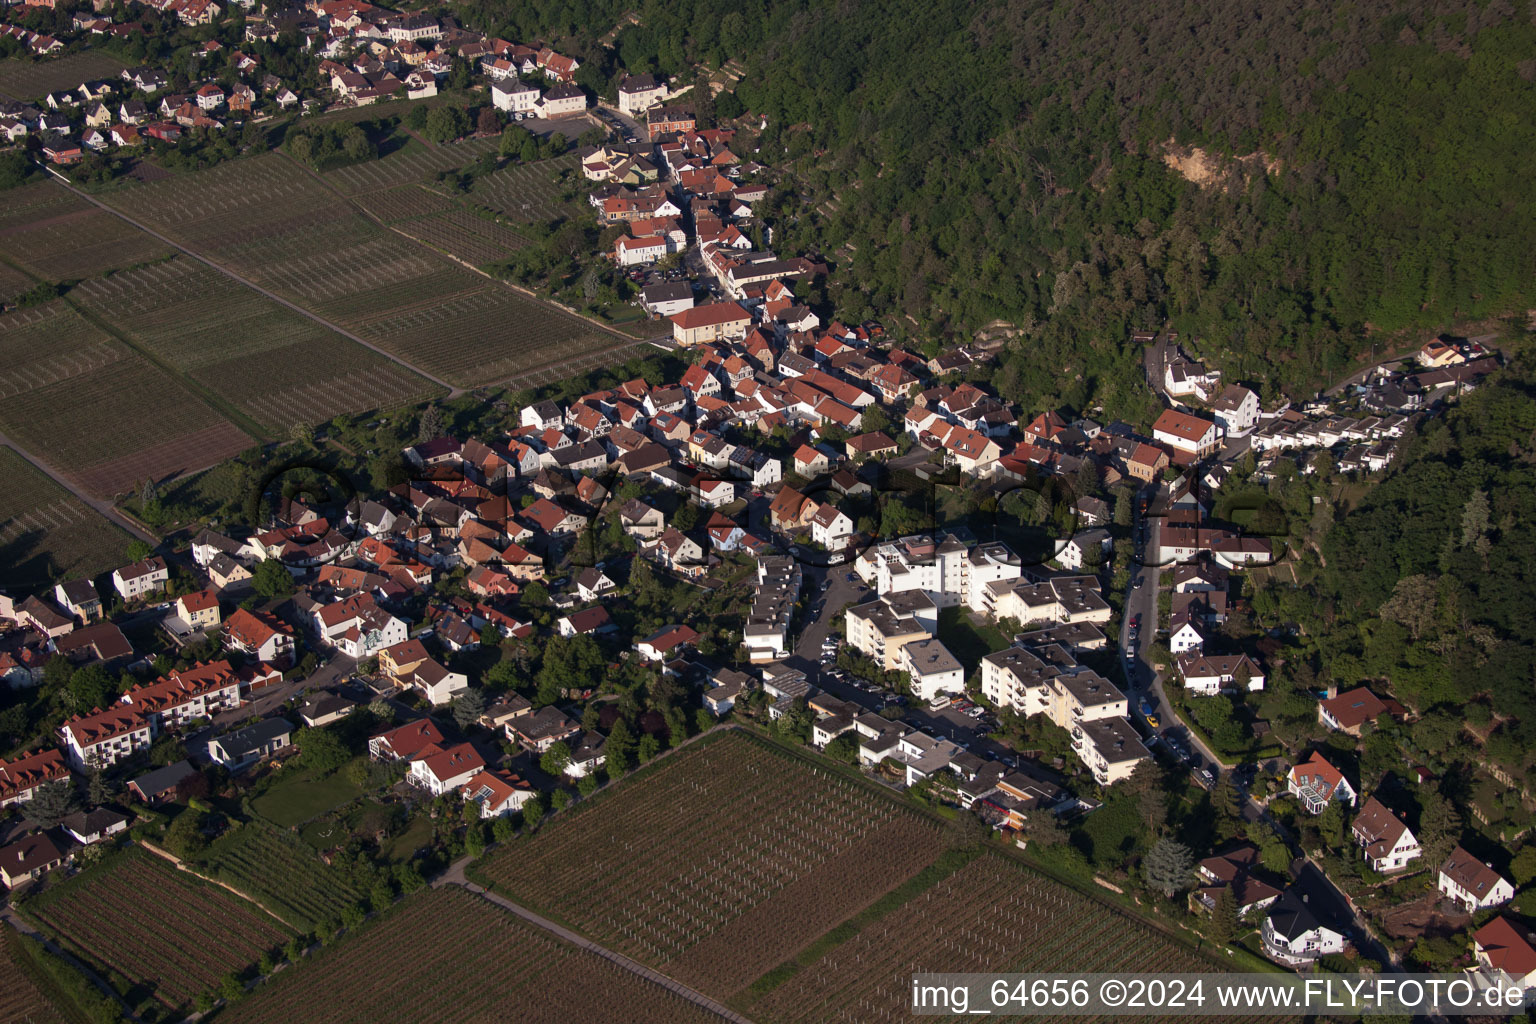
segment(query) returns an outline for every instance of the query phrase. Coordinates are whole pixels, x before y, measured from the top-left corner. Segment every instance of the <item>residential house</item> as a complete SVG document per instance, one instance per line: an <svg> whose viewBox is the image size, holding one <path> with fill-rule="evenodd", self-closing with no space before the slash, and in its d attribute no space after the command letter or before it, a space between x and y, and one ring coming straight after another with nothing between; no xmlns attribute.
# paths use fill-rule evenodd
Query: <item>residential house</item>
<svg viewBox="0 0 1536 1024"><path fill-rule="evenodd" d="M406 780L436 796L451 792L460 788L486 768L485 761L472 744L466 742L445 749L435 743L424 746L412 757Z"/></svg>
<svg viewBox="0 0 1536 1024"><path fill-rule="evenodd" d="M1346 944L1345 937L1337 923L1323 916L1323 908L1313 905L1311 894L1302 892L1298 884L1291 887L1271 906L1260 932L1261 944L1267 956L1291 967L1300 967L1313 963L1323 956L1342 953Z"/></svg>
<svg viewBox="0 0 1536 1024"><path fill-rule="evenodd" d="M1260 405L1258 396L1254 391L1237 384L1228 384L1212 405L1213 418L1228 437L1243 437L1258 425L1260 417Z"/></svg>
<svg viewBox="0 0 1536 1024"><path fill-rule="evenodd" d="M1385 873L1402 869L1423 854L1418 841L1403 820L1372 796L1367 800L1350 828L1355 841L1363 850L1374 871Z"/></svg>
<svg viewBox="0 0 1536 1024"><path fill-rule="evenodd" d="M1107 717L1074 723L1071 730L1073 750L1089 769L1100 786L1109 786L1129 777L1140 762L1151 759L1149 754L1136 731L1125 717Z"/></svg>
<svg viewBox="0 0 1536 1024"><path fill-rule="evenodd" d="M505 732L509 739L539 754L544 753L557 742L566 741L581 731L579 724L551 705L531 714L518 717L506 723Z"/></svg>
<svg viewBox="0 0 1536 1024"><path fill-rule="evenodd" d="M409 683L433 706L442 706L450 703L454 698L468 690L469 685L467 675L450 670L434 659L428 658L416 665L408 677Z"/></svg>
<svg viewBox="0 0 1536 1024"><path fill-rule="evenodd" d="M101 616L103 612L102 600L93 583L88 579L77 579L56 584L54 592L55 599L60 607L68 611L83 623L89 623Z"/></svg>
<svg viewBox="0 0 1536 1024"><path fill-rule="evenodd" d="M658 662L666 661L677 653L684 647L696 643L700 635L689 626L676 624L666 626L636 643L635 650L645 659Z"/></svg>
<svg viewBox="0 0 1536 1024"><path fill-rule="evenodd" d="M1214 421L1168 408L1161 414L1153 426L1153 441L1168 448L1175 463L1182 465L1201 460L1215 452L1220 440L1219 428Z"/></svg>
<svg viewBox="0 0 1536 1024"><path fill-rule="evenodd" d="M410 760L428 747L441 744L445 741L442 733L430 718L425 718L392 728L369 739L369 756L375 760Z"/></svg>
<svg viewBox="0 0 1536 1024"><path fill-rule="evenodd" d="M176 800L183 785L199 774L188 760L180 760L170 765L155 769L130 781L127 788L143 802L151 806Z"/></svg>
<svg viewBox="0 0 1536 1024"><path fill-rule="evenodd" d="M908 673L912 694L921 701L931 701L941 694L961 694L964 690L964 669L959 660L936 638L926 637L905 644L901 649L901 670Z"/></svg>
<svg viewBox="0 0 1536 1024"><path fill-rule="evenodd" d="M518 776L505 771L486 769L475 774L462 785L461 791L466 801L473 801L480 804L479 818L487 820L505 816L520 811L531 800L537 796L537 791Z"/></svg>
<svg viewBox="0 0 1536 1024"><path fill-rule="evenodd" d="M280 717L273 717L215 738L209 742L208 749L211 759L232 772L237 772L289 746L294 729L290 722Z"/></svg>
<svg viewBox="0 0 1536 1024"><path fill-rule="evenodd" d="M1319 751L1314 751L1309 759L1292 767L1287 778L1287 789L1311 815L1321 814L1330 803L1337 802L1348 808L1354 808L1359 795L1342 773L1328 762Z"/></svg>
<svg viewBox="0 0 1536 1024"><path fill-rule="evenodd" d="M130 816L105 807L99 807L89 811L76 812L62 819L60 824L66 833L82 846L89 846L125 832L131 820Z"/></svg>
<svg viewBox="0 0 1536 1024"><path fill-rule="evenodd" d="M673 327L674 342L680 346L689 347L718 341L744 337L752 322L752 315L736 302L721 302L692 307L670 317Z"/></svg>
<svg viewBox="0 0 1536 1024"><path fill-rule="evenodd" d="M667 92L665 81L650 73L623 77L618 88L618 100L619 110L626 115L634 116L644 113L664 100Z"/></svg>
<svg viewBox="0 0 1536 1024"><path fill-rule="evenodd" d="M600 633L613 631L616 627L606 609L601 604L569 614L557 620L557 632L563 637L573 637L579 635L594 635Z"/></svg>
<svg viewBox="0 0 1536 1024"><path fill-rule="evenodd" d="M13 890L25 883L37 880L44 874L65 864L69 858L46 833L38 832L0 849L0 881L8 889Z"/></svg>
<svg viewBox="0 0 1536 1024"><path fill-rule="evenodd" d="M1513 885L1497 873L1490 864L1475 857L1458 845L1440 868L1437 883L1438 891L1471 914L1510 902L1516 894Z"/></svg>
<svg viewBox="0 0 1536 1024"><path fill-rule="evenodd" d="M162 590L169 578L169 571L165 560L159 556L150 557L115 570L112 577L115 589L125 601L131 601Z"/></svg>
<svg viewBox="0 0 1536 1024"><path fill-rule="evenodd" d="M1374 723L1381 715L1389 715L1395 718L1403 714L1402 706L1394 700L1384 700L1378 697L1367 688L1360 687L1319 702L1318 710L1319 722L1330 729L1358 737L1366 723Z"/></svg>
<svg viewBox="0 0 1536 1024"><path fill-rule="evenodd" d="M223 622L224 638L227 646L245 653L261 663L282 666L292 662L295 651L295 639L288 626L267 613L239 608Z"/></svg>
<svg viewBox="0 0 1536 1024"><path fill-rule="evenodd" d="M594 601L616 590L618 584L601 570L594 567L588 567L577 576L576 585L579 599L584 603Z"/></svg>
<svg viewBox="0 0 1536 1024"><path fill-rule="evenodd" d="M1226 887L1232 892L1238 917L1243 917L1269 906L1281 897L1281 891L1253 875L1258 866L1258 849L1251 844L1245 844L1226 852L1206 858L1197 864L1196 870L1202 884L1192 893L1192 904L1213 911L1221 890Z"/></svg>
<svg viewBox="0 0 1536 1024"><path fill-rule="evenodd" d="M1264 689L1265 676L1256 664L1244 654L1220 656L1186 652L1176 656L1176 664L1187 692L1194 695L1214 696L1226 690L1238 689L1254 692Z"/></svg>
<svg viewBox="0 0 1536 1024"><path fill-rule="evenodd" d="M1497 916L1473 934L1473 952L1479 967L1488 974L1496 976L1497 971L1509 976L1513 982L1527 992L1536 987L1536 945L1528 931L1502 916Z"/></svg>
<svg viewBox="0 0 1536 1024"><path fill-rule="evenodd" d="M12 760L0 759L0 808L30 801L38 787L50 783L64 781L70 779L70 770L63 753L55 748L47 748L20 755Z"/></svg>

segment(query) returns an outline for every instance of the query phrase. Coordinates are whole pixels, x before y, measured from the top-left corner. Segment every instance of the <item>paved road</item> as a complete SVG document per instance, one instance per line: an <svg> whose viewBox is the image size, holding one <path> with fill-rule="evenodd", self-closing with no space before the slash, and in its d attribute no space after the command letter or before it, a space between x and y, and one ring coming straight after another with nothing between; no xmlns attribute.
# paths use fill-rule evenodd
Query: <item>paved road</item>
<svg viewBox="0 0 1536 1024"><path fill-rule="evenodd" d="M466 857L453 864L446 872L432 883L436 887L451 884L460 886L569 944L595 954L650 983L658 985L723 1019L738 1024L752 1024L748 1019L699 992L624 955L592 942L584 937L468 880L463 872L470 859Z"/></svg>
<svg viewBox="0 0 1536 1024"><path fill-rule="evenodd" d="M227 268L178 243L74 186L67 178L49 167L48 172L64 187L86 201L220 273L292 311L379 354L389 360L446 389L450 399L463 394L463 390L394 355L386 350L310 311L285 299Z"/></svg>
<svg viewBox="0 0 1536 1024"><path fill-rule="evenodd" d="M4 434L0 434L0 445L7 447L86 504L137 538L157 547L160 539L148 533L121 515L111 503L94 497L82 491L63 473L18 445Z"/></svg>

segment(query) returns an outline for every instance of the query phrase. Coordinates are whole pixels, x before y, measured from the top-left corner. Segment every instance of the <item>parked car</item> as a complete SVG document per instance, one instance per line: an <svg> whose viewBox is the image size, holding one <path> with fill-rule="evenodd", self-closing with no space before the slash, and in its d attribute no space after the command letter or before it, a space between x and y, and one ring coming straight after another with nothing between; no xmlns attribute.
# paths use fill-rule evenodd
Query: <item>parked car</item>
<svg viewBox="0 0 1536 1024"><path fill-rule="evenodd" d="M1208 787L1213 787L1215 783L1215 778L1209 769L1201 768L1198 773L1200 780Z"/></svg>
<svg viewBox="0 0 1536 1024"><path fill-rule="evenodd" d="M1145 716L1148 725L1152 728L1156 729L1160 723L1158 716L1155 714L1148 714Z"/></svg>

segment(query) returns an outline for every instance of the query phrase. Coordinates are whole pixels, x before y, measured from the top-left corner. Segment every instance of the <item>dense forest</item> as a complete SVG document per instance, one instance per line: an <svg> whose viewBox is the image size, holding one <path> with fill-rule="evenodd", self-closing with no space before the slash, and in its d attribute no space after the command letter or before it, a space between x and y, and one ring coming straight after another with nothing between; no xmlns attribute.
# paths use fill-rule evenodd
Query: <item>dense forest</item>
<svg viewBox="0 0 1536 1024"><path fill-rule="evenodd" d="M1285 653L1284 676L1308 689L1332 681L1341 687L1386 683L1395 696L1422 717L1409 738L1420 756L1445 756L1466 746L1459 734L1464 721L1483 742L1487 759L1523 780L1536 759L1536 622L1530 615L1531 595L1536 592L1536 536L1526 527L1536 515L1536 359L1526 356L1440 417L1427 420L1398 465L1325 533L1319 558L1308 556L1301 567L1302 587L1268 587L1255 595L1255 607L1266 621L1296 621L1302 634Z"/></svg>
<svg viewBox="0 0 1536 1024"><path fill-rule="evenodd" d="M829 297L842 317L876 316L930 344L1003 320L1022 329L994 382L1025 405L1105 403L1108 413L1139 417L1148 411L1128 330L1170 323L1232 376L1300 394L1333 377L1396 332L1434 332L1462 320L1523 310L1536 277L1536 196L1526 183L1524 156L1536 141L1536 34L1528 4L1494 0L1478 5L1382 0L1358 4L1286 3L969 2L950 0L629 3L621 0L566 4L474 0L459 7L469 20L514 38L552 40L583 56L582 80L611 95L616 72L653 70L691 81L697 68L733 60L746 71L728 100L768 119L758 159L784 174L769 216L779 248L819 250L836 264ZM1226 169L1202 188L1185 180L1163 158L1199 145ZM622 24L609 50L597 41Z"/></svg>

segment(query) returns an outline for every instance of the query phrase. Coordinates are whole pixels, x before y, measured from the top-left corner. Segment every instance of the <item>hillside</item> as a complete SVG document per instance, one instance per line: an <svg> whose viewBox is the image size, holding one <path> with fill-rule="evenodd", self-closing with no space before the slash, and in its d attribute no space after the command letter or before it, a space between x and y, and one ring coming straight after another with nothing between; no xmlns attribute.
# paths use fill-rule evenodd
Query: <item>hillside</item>
<svg viewBox="0 0 1536 1024"><path fill-rule="evenodd" d="M613 3L509 5L499 0L461 5L469 19L518 39L538 35L568 43L587 61L580 78L610 95L617 72L655 70L692 80L692 63L737 58L748 70L733 93L716 100L726 112L742 107L769 119L756 159L787 174L770 217L779 249L821 249L838 264L828 297L843 319L873 316L904 328L916 322L918 341L963 336L997 318L1025 328L994 380L1005 395L1033 407L1103 398L1111 415L1148 412L1127 332L1171 320L1197 349L1239 378L1261 378L1299 394L1341 373L1377 333L1436 330L1457 320L1523 309L1536 266L1536 215L1522 166L1536 130L1536 34L1526 5L1371 2L1356 5L1221 3L1205 0L1134 7L1102 0L1065 4L895 0L856 6L819 0L757 5L645 3L609 50L590 42L635 7ZM1167 150L1199 145L1231 173L1197 187L1163 162Z"/></svg>

